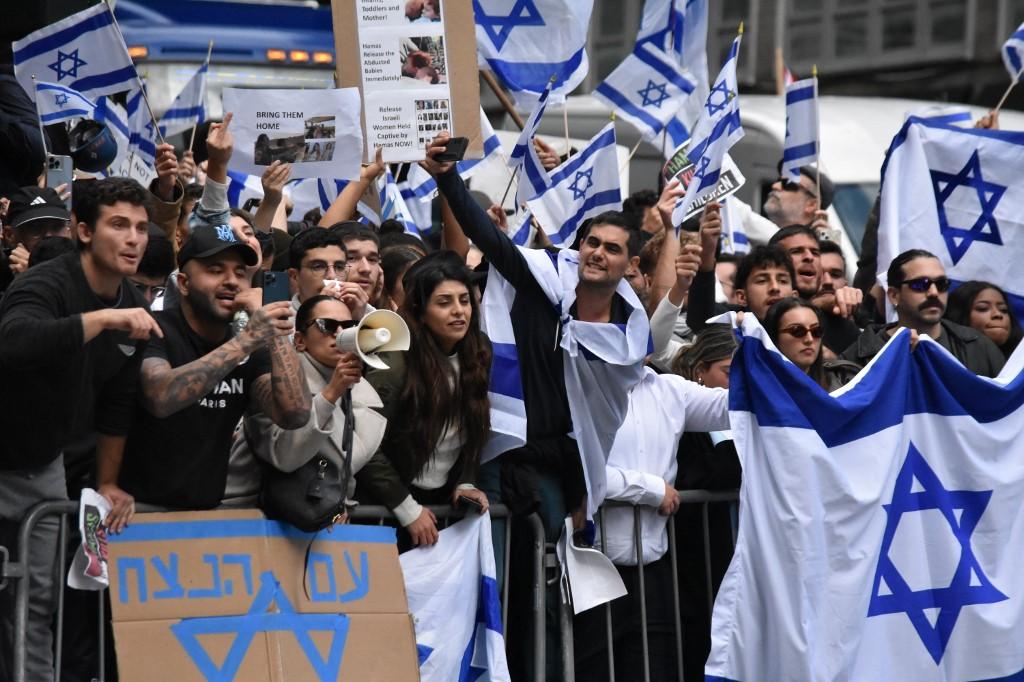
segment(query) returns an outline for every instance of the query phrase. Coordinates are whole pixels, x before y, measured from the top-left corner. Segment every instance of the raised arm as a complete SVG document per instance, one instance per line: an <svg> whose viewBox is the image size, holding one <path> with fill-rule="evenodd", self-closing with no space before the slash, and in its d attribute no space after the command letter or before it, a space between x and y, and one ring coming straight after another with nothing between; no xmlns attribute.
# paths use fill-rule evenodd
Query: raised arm
<svg viewBox="0 0 1024 682"><path fill-rule="evenodd" d="M253 228L269 233L274 226L275 217L278 213L278 209L283 202L283 188L290 176L291 165L275 160L264 172L261 178L264 196L253 218Z"/></svg>
<svg viewBox="0 0 1024 682"><path fill-rule="evenodd" d="M307 388L304 373L295 349L286 336L278 336L273 339L270 350L271 362L271 373L260 377L254 382L253 391L254 408L269 416L274 423L284 429L298 429L310 421L311 397Z"/></svg>
<svg viewBox="0 0 1024 682"><path fill-rule="evenodd" d="M318 224L321 227L329 227L339 222L352 219L355 214L358 202L366 190L386 169L382 157L382 150L378 149L373 163L367 165L362 168L359 180L353 181L344 187L335 200L321 218Z"/></svg>

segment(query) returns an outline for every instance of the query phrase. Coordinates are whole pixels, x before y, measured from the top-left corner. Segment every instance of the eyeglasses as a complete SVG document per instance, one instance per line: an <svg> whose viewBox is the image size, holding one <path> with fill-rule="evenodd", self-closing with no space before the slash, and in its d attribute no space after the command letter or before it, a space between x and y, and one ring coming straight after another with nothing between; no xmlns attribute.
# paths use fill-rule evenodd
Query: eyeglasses
<svg viewBox="0 0 1024 682"><path fill-rule="evenodd" d="M950 286L950 280L945 276L941 276L937 278L920 277L902 281L899 286L905 285L912 291L919 293L926 293L930 288L934 284L938 293L943 293L949 290Z"/></svg>
<svg viewBox="0 0 1024 682"><path fill-rule="evenodd" d="M336 320L328 318L316 318L306 325L306 329L316 326L323 334L331 336L337 335L339 329L347 329L357 326L358 322L354 320Z"/></svg>
<svg viewBox="0 0 1024 682"><path fill-rule="evenodd" d="M162 285L152 286L141 282L133 281L131 282L142 295L146 295L151 292L154 298L164 295L167 286Z"/></svg>
<svg viewBox="0 0 1024 682"><path fill-rule="evenodd" d="M798 182L786 177L780 177L777 181L783 190L789 192L795 192L800 191L804 192L814 199L818 196L806 188Z"/></svg>
<svg viewBox="0 0 1024 682"><path fill-rule="evenodd" d="M793 324L780 330L781 333L785 333L797 339L804 339L809 333L815 339L819 339L823 337L824 331L821 326L817 325L810 327L800 324Z"/></svg>
<svg viewBox="0 0 1024 682"><path fill-rule="evenodd" d="M313 272L317 275L321 277L327 273L328 269L332 269L337 274L345 273L349 264L344 261L338 261L331 263L319 260L315 260L304 265L303 267Z"/></svg>

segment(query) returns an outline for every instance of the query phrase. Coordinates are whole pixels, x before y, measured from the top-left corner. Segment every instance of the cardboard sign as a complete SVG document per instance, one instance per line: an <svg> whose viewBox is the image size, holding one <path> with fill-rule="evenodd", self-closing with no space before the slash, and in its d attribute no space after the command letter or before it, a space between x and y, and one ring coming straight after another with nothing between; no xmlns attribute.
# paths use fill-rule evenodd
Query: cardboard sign
<svg viewBox="0 0 1024 682"><path fill-rule="evenodd" d="M419 679L415 640L396 548L393 528L347 525L320 532L306 554L313 535L265 518L256 510L140 514L126 531L109 539L110 595L120 678L128 680L353 680L405 681Z"/></svg>
<svg viewBox="0 0 1024 682"><path fill-rule="evenodd" d="M442 131L470 139L465 159L480 159L484 153L479 118L479 86L472 0L332 0L333 24L338 67L337 80L339 86L360 88L363 104L362 121L365 141L364 160L369 163L377 147L383 148L383 159L388 162L418 161L425 157L426 143Z"/></svg>
<svg viewBox="0 0 1024 682"><path fill-rule="evenodd" d="M714 191L707 196L694 201L683 220L687 220L703 212L706 205L713 201L717 201L736 192L745 182L745 178L731 157L727 154L723 162L717 185ZM679 179L683 189L687 188L695 172L695 164L689 159L687 151L688 141L676 149L669 158L662 170L663 176L667 182L673 179Z"/></svg>

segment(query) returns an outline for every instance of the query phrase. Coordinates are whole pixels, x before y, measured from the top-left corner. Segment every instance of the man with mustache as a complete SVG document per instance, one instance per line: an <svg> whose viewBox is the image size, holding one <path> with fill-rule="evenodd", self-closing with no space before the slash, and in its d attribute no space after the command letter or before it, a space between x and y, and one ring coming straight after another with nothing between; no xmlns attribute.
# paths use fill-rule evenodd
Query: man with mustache
<svg viewBox="0 0 1024 682"><path fill-rule="evenodd" d="M998 348L983 334L973 329L943 319L950 283L943 266L936 256L926 250L914 249L901 253L890 264L887 275L888 282L887 297L899 316L896 324L871 326L861 334L857 341L842 353L841 358L865 365L881 349L896 330L905 327L929 336L949 351L968 369L981 376L995 377L1004 365L1004 359Z"/></svg>

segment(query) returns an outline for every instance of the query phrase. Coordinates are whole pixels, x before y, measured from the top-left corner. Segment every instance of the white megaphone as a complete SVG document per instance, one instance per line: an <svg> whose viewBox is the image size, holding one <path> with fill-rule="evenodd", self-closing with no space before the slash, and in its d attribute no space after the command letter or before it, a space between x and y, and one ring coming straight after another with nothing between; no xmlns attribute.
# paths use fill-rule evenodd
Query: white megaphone
<svg viewBox="0 0 1024 682"><path fill-rule="evenodd" d="M404 351L410 348L410 331L401 316L389 310L377 310L364 316L357 326L341 330L336 337L336 346L343 351L355 353L366 364L377 369L390 369L379 357L377 353L389 351Z"/></svg>

